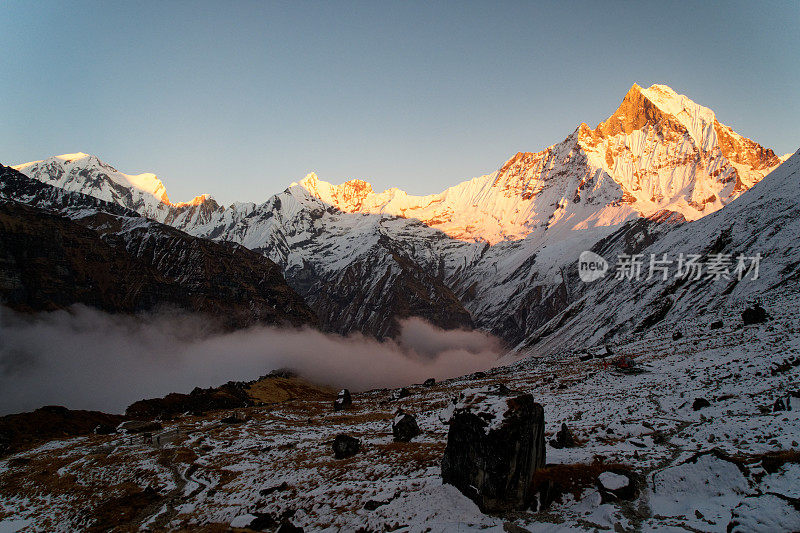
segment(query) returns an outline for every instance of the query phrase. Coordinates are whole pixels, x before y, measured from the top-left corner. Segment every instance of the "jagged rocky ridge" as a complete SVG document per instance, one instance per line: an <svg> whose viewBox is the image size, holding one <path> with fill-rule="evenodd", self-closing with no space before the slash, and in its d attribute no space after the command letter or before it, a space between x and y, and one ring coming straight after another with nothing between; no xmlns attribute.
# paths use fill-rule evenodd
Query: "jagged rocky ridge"
<svg viewBox="0 0 800 533"><path fill-rule="evenodd" d="M649 220L627 225L608 238L597 243L591 250L610 261L610 269L605 277L590 284L580 283L577 264L567 268L567 283L574 288L572 303L533 333L518 349L524 351L552 351L564 346L586 346L617 341L626 336L636 335L655 326L668 330L681 331L689 323L698 321L708 327L731 309L742 310L761 301L796 292L800 287L800 268L797 244L800 233L800 149L782 165L731 204L699 221L666 228L661 221ZM718 276L706 269L698 279L676 276L678 255L699 254L702 265L713 263L716 257L731 260L725 267L730 274ZM616 274L619 254L641 254L643 258L641 279L620 279ZM648 280L650 256L671 261L668 279L664 281L661 270ZM735 273L739 256L748 258L743 265L747 269L741 277ZM752 259L757 253L760 257L756 276Z"/></svg>
<svg viewBox="0 0 800 533"><path fill-rule="evenodd" d="M10 168L0 166L0 294L4 304L18 310L33 311L62 309L78 303L113 312L133 313L171 307L213 316L221 327L238 328L256 324L316 324L316 316L284 281L279 267L266 258L234 243L219 243L191 236L169 226L147 219L132 211L79 193L69 192L31 179Z"/></svg>
<svg viewBox="0 0 800 533"><path fill-rule="evenodd" d="M136 181L91 157L62 156L17 168L33 177L108 198L200 237L237 242L272 259L282 267L288 282L311 304L326 329L343 333L357 330L383 338L397 332L397 319L417 314L442 327L477 326L499 335L512 344L520 343L575 300L566 272L580 254L628 223L650 218L664 226L700 218L727 205L778 165L783 159L718 122L713 112L660 84L644 89L634 84L612 117L592 129L583 123L563 141L537 153L518 153L493 173L464 182L437 195L415 197L395 188L376 194L367 183L356 179L336 187L311 175L261 204L242 203L223 208L205 195L188 204L161 203L157 211L113 192L120 183ZM149 181L143 189L157 196L162 189Z"/></svg>

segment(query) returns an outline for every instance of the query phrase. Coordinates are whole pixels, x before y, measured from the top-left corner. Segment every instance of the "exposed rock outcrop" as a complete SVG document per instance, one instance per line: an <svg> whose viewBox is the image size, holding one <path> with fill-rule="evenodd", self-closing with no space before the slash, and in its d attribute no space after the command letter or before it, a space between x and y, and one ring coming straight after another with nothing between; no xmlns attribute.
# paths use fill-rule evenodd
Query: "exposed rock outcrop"
<svg viewBox="0 0 800 533"><path fill-rule="evenodd" d="M469 394L457 404L450 421L447 444L442 461L442 480L455 486L478 505L485 512L496 512L526 509L534 495L531 484L532 474L545 463L544 414L542 406L536 403L531 394L517 394L504 388Z"/></svg>

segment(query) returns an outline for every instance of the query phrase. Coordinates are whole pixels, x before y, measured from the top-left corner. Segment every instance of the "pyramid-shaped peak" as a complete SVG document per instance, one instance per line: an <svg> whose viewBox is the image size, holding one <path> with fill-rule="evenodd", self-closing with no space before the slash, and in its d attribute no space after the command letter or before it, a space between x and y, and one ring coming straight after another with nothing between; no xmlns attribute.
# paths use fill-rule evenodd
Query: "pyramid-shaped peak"
<svg viewBox="0 0 800 533"><path fill-rule="evenodd" d="M645 89L634 83L626 94L617 110L604 122L600 124L592 133L599 134L603 137L622 133L629 134L648 125L659 124L678 133L688 133L698 145L703 143L703 131L708 125L713 125L716 119L713 111L696 103L686 96L678 93L666 84L654 84Z"/></svg>

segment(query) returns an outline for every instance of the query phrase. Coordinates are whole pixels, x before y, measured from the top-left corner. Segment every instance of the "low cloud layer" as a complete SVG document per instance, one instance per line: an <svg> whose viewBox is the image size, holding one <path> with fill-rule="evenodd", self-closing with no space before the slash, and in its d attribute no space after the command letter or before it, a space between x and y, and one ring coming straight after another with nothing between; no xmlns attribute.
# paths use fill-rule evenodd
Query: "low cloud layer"
<svg viewBox="0 0 800 533"><path fill-rule="evenodd" d="M43 405L64 405L70 408L123 412L126 406L139 399L162 396L170 392L187 392L196 386L215 386L230 380L252 380L277 368L291 368L312 381L355 390L408 385L433 376L439 380L493 367L502 351L497 339L478 331L443 331L419 319L406 320L397 341L380 342L358 335L343 337L307 329L289 330L261 327L225 334L208 336L203 320L195 316L165 313L142 318L108 314L77 305L72 310L21 316L0 306L0 414L33 410Z"/></svg>

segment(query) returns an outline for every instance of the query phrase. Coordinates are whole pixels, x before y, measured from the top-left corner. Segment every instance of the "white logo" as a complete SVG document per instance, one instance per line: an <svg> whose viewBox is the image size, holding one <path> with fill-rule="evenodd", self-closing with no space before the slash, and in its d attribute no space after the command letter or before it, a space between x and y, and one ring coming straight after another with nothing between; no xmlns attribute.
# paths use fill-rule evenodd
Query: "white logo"
<svg viewBox="0 0 800 533"><path fill-rule="evenodd" d="M592 282L603 277L609 268L608 262L602 257L590 251L584 251L579 255L578 268L579 276L581 280L587 283Z"/></svg>

